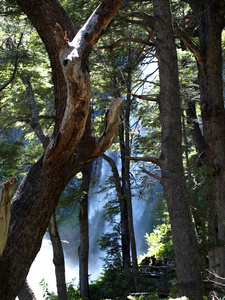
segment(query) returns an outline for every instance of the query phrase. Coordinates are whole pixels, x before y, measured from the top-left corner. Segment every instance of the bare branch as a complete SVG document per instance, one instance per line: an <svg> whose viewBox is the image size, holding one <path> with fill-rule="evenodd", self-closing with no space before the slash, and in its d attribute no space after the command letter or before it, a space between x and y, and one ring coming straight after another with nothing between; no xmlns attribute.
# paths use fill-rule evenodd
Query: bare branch
<svg viewBox="0 0 225 300"><path fill-rule="evenodd" d="M3 127L0 131L0 133L4 132L5 130L14 124L18 122L26 123L30 123L32 121L28 118L20 117L15 120L13 120ZM41 115L40 114L39 119L50 119L55 120L55 116Z"/></svg>
<svg viewBox="0 0 225 300"><path fill-rule="evenodd" d="M224 280L225 282L225 278L218 275L214 270L210 271L211 270L207 269L207 272L217 278L221 280Z"/></svg>
<svg viewBox="0 0 225 300"><path fill-rule="evenodd" d="M174 25L173 23L175 33L183 40L186 45L195 56L197 61L200 63L202 62L202 57L200 49L194 44L190 36L180 27L178 23L174 22Z"/></svg>
<svg viewBox="0 0 225 300"><path fill-rule="evenodd" d="M130 93L125 90L113 88L109 88L105 86L101 85L101 86L107 90L116 91L120 92L121 93L127 94L139 99L144 100L156 102L158 102L158 98L157 100L158 95L154 94L150 95L141 95ZM156 98L153 98L154 97Z"/></svg>
<svg viewBox="0 0 225 300"><path fill-rule="evenodd" d="M133 17L146 21L150 27L154 28L155 24L155 20L154 17L151 16L143 12L135 11L133 12L129 12L124 15L124 16L129 17Z"/></svg>
<svg viewBox="0 0 225 300"><path fill-rule="evenodd" d="M117 12L123 0L103 0L84 25L78 32L72 41L73 42L68 42L64 33L59 29L59 25L56 26L56 38L61 46L59 55L67 86L67 99L64 114L58 132L56 133L46 149L43 162L50 162L55 163L56 161L59 163L59 167L65 165L78 145L85 131L85 127L89 113L90 103L90 95L91 91L88 67L88 59L90 52L104 30Z"/></svg>
<svg viewBox="0 0 225 300"><path fill-rule="evenodd" d="M23 35L23 33L21 33L20 39L17 45L16 55L15 57L14 70L11 76L7 82L2 85L0 85L0 92L5 88L13 81L14 77L15 77L19 62L18 61L19 47L21 44L22 39Z"/></svg>
<svg viewBox="0 0 225 300"><path fill-rule="evenodd" d="M105 154L102 155L102 156L104 160L106 160L109 164L111 168L113 175L114 180L117 194L118 199L120 199L122 195L120 180L119 173L116 165L114 160L110 157Z"/></svg>
<svg viewBox="0 0 225 300"><path fill-rule="evenodd" d="M160 181L161 184L162 182L162 178L159 176L146 170L144 167L139 168L145 173L150 176Z"/></svg>
<svg viewBox="0 0 225 300"><path fill-rule="evenodd" d="M143 79L139 79L135 81L135 83L138 82L140 82L152 84L159 87L160 85L160 84L156 82L150 81Z"/></svg>
<svg viewBox="0 0 225 300"><path fill-rule="evenodd" d="M123 102L124 101L119 98L113 100L110 104L108 109L106 113L106 122L105 129L101 136L96 141L96 146L92 153L91 154L90 158L93 159L98 156L104 153L111 145L118 130L121 123L120 116L120 112Z"/></svg>
<svg viewBox="0 0 225 300"><path fill-rule="evenodd" d="M143 52L150 55L154 57L157 57L155 54L149 51L139 47L136 47L128 45L120 45L120 47L121 47L129 49L137 50L138 51ZM103 47L99 47L103 49L104 49L104 45Z"/></svg>
<svg viewBox="0 0 225 300"><path fill-rule="evenodd" d="M160 166L160 162L158 158L154 157L147 156L143 157L127 157L127 159L137 161L144 161L153 163Z"/></svg>
<svg viewBox="0 0 225 300"><path fill-rule="evenodd" d="M34 94L33 89L30 82L26 77L25 75L21 73L19 76L26 87L26 89L28 96L29 104L30 108L31 118L30 122L31 126L42 143L43 147L46 148L50 141L48 136L44 133L39 121L38 113L35 101L35 97Z"/></svg>
<svg viewBox="0 0 225 300"><path fill-rule="evenodd" d="M111 45L98 47L98 49L104 49L108 51L112 51L113 49L114 48L120 45L122 44L120 43L128 42L132 42L142 44L148 46L153 46L155 45L151 42L149 42L149 38L144 39L130 38L122 38L112 43ZM143 51L143 49L139 48L137 48L141 50L139 51Z"/></svg>

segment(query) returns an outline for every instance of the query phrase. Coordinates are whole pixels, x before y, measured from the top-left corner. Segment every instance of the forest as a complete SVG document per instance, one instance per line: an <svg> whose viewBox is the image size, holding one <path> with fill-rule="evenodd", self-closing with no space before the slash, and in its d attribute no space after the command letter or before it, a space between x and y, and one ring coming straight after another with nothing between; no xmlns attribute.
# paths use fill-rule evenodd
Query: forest
<svg viewBox="0 0 225 300"><path fill-rule="evenodd" d="M225 297L225 89L225 0L76 0L0 0L0 186L0 300L12 300L137 299L156 300L160 299L221 300ZM43 291L41 299L31 287L28 274L47 236L51 243L57 291L51 291L46 277L39 283ZM78 283L67 282L66 261L69 255L78 270ZM92 281L91 264L102 262L98 276ZM145 248L139 245L144 240Z"/></svg>

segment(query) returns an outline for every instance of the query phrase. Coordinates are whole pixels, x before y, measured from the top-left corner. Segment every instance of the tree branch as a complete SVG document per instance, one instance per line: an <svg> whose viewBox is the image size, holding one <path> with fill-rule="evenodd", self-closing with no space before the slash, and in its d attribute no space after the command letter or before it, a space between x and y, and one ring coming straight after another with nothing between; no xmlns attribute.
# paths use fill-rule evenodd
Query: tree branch
<svg viewBox="0 0 225 300"><path fill-rule="evenodd" d="M111 145L118 130L121 123L120 116L120 112L123 102L124 101L119 98L113 100L110 104L108 109L106 113L106 123L104 131L99 138L96 138L96 145L93 151L90 156L90 160L91 160L104 153Z"/></svg>
<svg viewBox="0 0 225 300"><path fill-rule="evenodd" d="M14 70L12 74L12 75L7 82L2 85L0 85L0 92L5 88L13 81L14 77L15 77L19 62L18 61L19 47L21 44L22 39L23 35L23 33L21 33L20 39L17 45L15 60L14 66Z"/></svg>
<svg viewBox="0 0 225 300"><path fill-rule="evenodd" d="M194 44L190 36L180 27L178 23L174 22L173 26L174 28L175 33L183 40L186 45L195 56L197 61L201 64L202 62L202 57L200 49Z"/></svg>
<svg viewBox="0 0 225 300"><path fill-rule="evenodd" d="M133 17L146 21L149 26L154 29L155 25L155 21L154 17L151 16L143 12L135 11L131 12L127 12L124 16L129 17Z"/></svg>
<svg viewBox="0 0 225 300"><path fill-rule="evenodd" d="M118 199L120 199L122 195L121 188L119 173L116 165L114 160L110 157L105 154L102 155L102 156L104 160L106 160L109 164L111 168L113 175L114 180L117 194Z"/></svg>
<svg viewBox="0 0 225 300"><path fill-rule="evenodd" d="M8 127L12 127L10 126L18 122L30 123L32 121L28 118L20 117L22 118L19 118L10 122L0 130L0 133L4 132ZM50 119L55 120L55 116L40 115L39 118L40 119Z"/></svg>
<svg viewBox="0 0 225 300"><path fill-rule="evenodd" d="M141 169L141 171L154 178L160 181L161 184L162 182L162 178L159 176L146 170L144 167L139 168Z"/></svg>
<svg viewBox="0 0 225 300"><path fill-rule="evenodd" d="M132 42L142 44L148 46L153 46L155 45L151 42L149 42L149 38L144 39L132 38L122 38L112 43L111 45L98 47L98 49L104 49L108 51L112 51L113 49L114 48L120 45L121 43L126 42ZM139 51L143 51L143 49L139 48L137 48L141 50Z"/></svg>
<svg viewBox="0 0 225 300"><path fill-rule="evenodd" d="M144 100L156 102L158 102L158 100L157 99L158 95L155 94L151 95L141 95L130 93L125 90L113 88L109 88L105 86L101 85L101 87L105 88L107 90L116 91L122 93L127 94L139 99ZM154 97L155 97L157 98L153 98Z"/></svg>
<svg viewBox="0 0 225 300"><path fill-rule="evenodd" d="M60 127L47 148L44 157L43 162L50 162L55 163L57 160L61 166L65 165L71 156L84 134L86 122L88 117L90 105L90 93L91 91L88 67L88 57L95 43L96 43L100 36L117 12L123 0L103 0L84 25L78 32L71 43L67 39L65 35L58 24L56 27L56 39L60 48L59 56L67 85L67 97L66 106Z"/></svg>
<svg viewBox="0 0 225 300"><path fill-rule="evenodd" d="M46 148L48 145L50 140L48 136L44 133L39 121L38 113L35 101L35 97L34 94L33 89L30 82L25 75L21 73L19 76L26 87L29 103L31 116L30 124L32 128L35 132L37 136L40 140L42 143L44 148Z"/></svg>
<svg viewBox="0 0 225 300"><path fill-rule="evenodd" d="M160 160L158 158L147 156L143 157L127 157L127 159L137 161L145 161L153 163L160 166Z"/></svg>

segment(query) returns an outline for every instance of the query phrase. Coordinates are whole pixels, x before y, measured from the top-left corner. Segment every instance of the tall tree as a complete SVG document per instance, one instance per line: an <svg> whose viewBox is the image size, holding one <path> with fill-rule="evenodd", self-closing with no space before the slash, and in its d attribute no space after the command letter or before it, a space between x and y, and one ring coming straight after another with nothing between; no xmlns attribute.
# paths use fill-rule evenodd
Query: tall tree
<svg viewBox="0 0 225 300"><path fill-rule="evenodd" d="M162 129L162 151L158 162L161 168L162 176L162 182L167 202L172 231L175 255L179 293L180 297L184 295L191 299L202 299L203 295L203 282L202 282L200 261L198 253L196 237L192 220L184 174L182 159L181 111L181 104L179 90L178 70L177 61L176 49L171 19L170 4L168 0L157 1L153 0L154 22L154 27L156 36L155 40L156 50L158 58L160 82L160 93L158 98L159 104Z"/></svg>
<svg viewBox="0 0 225 300"><path fill-rule="evenodd" d="M220 276L225 277L225 271L224 263L225 259L225 250L224 246L225 240L225 227L224 223L225 215L224 203L225 183L225 113L223 95L222 62L221 36L225 23L225 5L224 1L206 1L185 1L189 4L192 11L187 18L189 20L184 28L176 26L176 32L181 38L194 55L197 63L201 105L201 113L203 128L203 137L201 140L201 159L203 164L210 168L209 180L211 187L207 196L211 203L211 211L209 223L209 237L212 248L209 254L210 265Z"/></svg>
<svg viewBox="0 0 225 300"><path fill-rule="evenodd" d="M130 156L130 125L131 103L131 87L132 81L131 52L128 48L127 57L128 62L127 65L127 76L126 85L127 95L125 103L123 113L124 117L124 121L120 129L120 135L119 133L120 141L120 147L122 167L122 192L121 205L123 208L120 213L126 214L127 218L130 246L131 250L132 264L132 268L136 290L138 292L137 273L138 269L137 260L137 256L135 236L133 223L132 200L131 190L130 175L130 161L128 157Z"/></svg>
<svg viewBox="0 0 225 300"><path fill-rule="evenodd" d="M25 12L40 35L50 57L55 91L56 121L55 129L50 142L41 157L25 177L12 200L12 210L7 243L5 250L0 260L1 273L0 278L1 283L0 292L0 298L3 300L15 298L24 282L32 262L40 248L42 239L63 189L75 174L88 162L104 152L111 144L120 124L119 113L122 102L118 99L112 102L108 110L105 130L99 139L92 134L91 121L89 117L90 87L88 65L88 58L91 50L104 30L115 15L121 4L122 0L103 0L84 26L77 33L67 14L59 2L54 0L48 1L43 0L23 1L17 1L21 9ZM56 23L60 24L68 32L68 38L74 38L70 44L67 39L66 35ZM58 54L58 47L60 47L60 60Z"/></svg>

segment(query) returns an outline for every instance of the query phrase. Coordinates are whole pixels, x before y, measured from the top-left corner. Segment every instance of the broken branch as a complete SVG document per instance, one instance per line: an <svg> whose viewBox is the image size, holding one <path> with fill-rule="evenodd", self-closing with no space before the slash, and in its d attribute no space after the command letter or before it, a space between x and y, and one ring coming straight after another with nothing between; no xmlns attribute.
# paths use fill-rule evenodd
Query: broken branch
<svg viewBox="0 0 225 300"><path fill-rule="evenodd" d="M154 178L160 181L161 184L162 182L162 178L159 176L146 170L144 167L139 168L141 169L141 171Z"/></svg>
<svg viewBox="0 0 225 300"><path fill-rule="evenodd" d="M127 157L127 159L137 161L145 161L153 163L160 166L160 162L158 158L147 156L143 157Z"/></svg>

